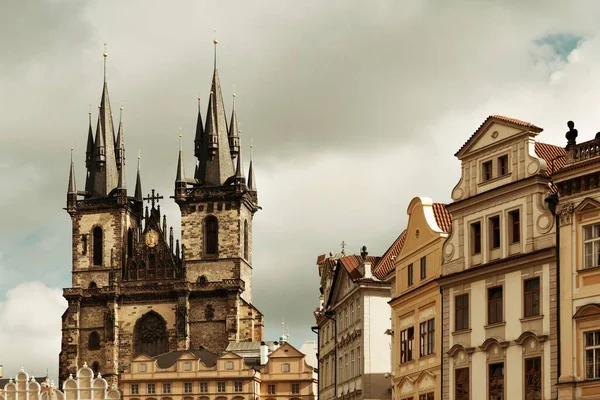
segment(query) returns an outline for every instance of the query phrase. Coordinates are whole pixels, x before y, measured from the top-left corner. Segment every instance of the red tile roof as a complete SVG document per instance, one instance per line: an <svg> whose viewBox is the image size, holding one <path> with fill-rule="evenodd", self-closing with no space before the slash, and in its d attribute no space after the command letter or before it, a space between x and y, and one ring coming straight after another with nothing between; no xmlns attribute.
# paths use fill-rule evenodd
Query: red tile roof
<svg viewBox="0 0 600 400"><path fill-rule="evenodd" d="M354 280L360 279L363 277L358 270L358 266L363 263L362 257L357 255L351 255L347 256L344 256L339 259L339 261L344 267L350 276ZM374 266L378 263L381 257L371 256L367 256L367 261L371 262L371 265Z"/></svg>
<svg viewBox="0 0 600 400"><path fill-rule="evenodd" d="M394 269L394 260L400 252L405 242L406 236L406 231L405 229L384 254L381 258L379 262L374 269L373 273L378 279L382 279L389 273Z"/></svg>
<svg viewBox="0 0 600 400"><path fill-rule="evenodd" d="M452 218L445 205L440 203L433 203L432 207L436 221L436 222L443 232L448 233L450 232L451 226Z"/></svg>
<svg viewBox="0 0 600 400"><path fill-rule="evenodd" d="M321 254L323 255L319 255L317 259L316 265L320 265L324 262L326 258L326 254Z"/></svg>
<svg viewBox="0 0 600 400"><path fill-rule="evenodd" d="M565 165L566 161L565 153L566 154L565 148L558 146L539 142L535 142L535 152L537 156L545 160L549 168L541 174L545 176L550 176L557 171L561 169Z"/></svg>
<svg viewBox="0 0 600 400"><path fill-rule="evenodd" d="M540 133L543 129L529 122L524 121L504 116L498 115L491 115L486 119L461 147L455 154L456 157L467 145L482 129L487 123L495 121L506 122L514 124L520 126L528 128L533 131Z"/></svg>

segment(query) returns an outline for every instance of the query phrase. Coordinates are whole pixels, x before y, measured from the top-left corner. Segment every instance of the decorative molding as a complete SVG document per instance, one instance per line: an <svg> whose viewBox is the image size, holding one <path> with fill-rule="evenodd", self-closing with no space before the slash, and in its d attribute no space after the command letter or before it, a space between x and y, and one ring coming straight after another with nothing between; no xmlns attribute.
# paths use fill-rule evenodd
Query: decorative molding
<svg viewBox="0 0 600 400"><path fill-rule="evenodd" d="M572 217L574 210L574 205L572 202L568 202L570 203L560 204L560 202L557 210L557 214L559 217L561 225L567 225L572 223Z"/></svg>

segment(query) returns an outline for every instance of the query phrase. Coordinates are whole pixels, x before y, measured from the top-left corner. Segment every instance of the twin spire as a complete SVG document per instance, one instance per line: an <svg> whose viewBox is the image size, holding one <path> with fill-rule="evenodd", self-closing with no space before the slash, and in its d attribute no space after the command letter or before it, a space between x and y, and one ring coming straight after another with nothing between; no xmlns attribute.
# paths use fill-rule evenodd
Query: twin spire
<svg viewBox="0 0 600 400"><path fill-rule="evenodd" d="M106 48L103 54L104 62L103 89L99 109L95 135L92 128L92 120L91 105L88 114L88 129L86 151L86 179L84 191L77 191L75 187L73 161L71 165L68 194L72 193L89 198L102 198L116 196L126 202L127 196L125 173L125 141L122 114L124 107L120 107L119 125L116 140L111 106L106 79L106 64L107 56ZM141 201L141 183L138 158L138 173L135 192L137 200Z"/></svg>
<svg viewBox="0 0 600 400"><path fill-rule="evenodd" d="M216 51L217 39L213 41L215 48L215 63L205 121L203 124L200 96L198 99L198 109L197 122L194 141L194 154L198 161L194 173L194 179L186 179L184 170L181 146L179 154L176 179L176 188L183 189L189 184L196 186L226 186L232 184L241 185L251 190L256 190L251 161L250 165L248 185L244 174L240 141L240 132L236 112L236 101L235 87L233 94L233 106L230 120L228 125L216 60Z"/></svg>

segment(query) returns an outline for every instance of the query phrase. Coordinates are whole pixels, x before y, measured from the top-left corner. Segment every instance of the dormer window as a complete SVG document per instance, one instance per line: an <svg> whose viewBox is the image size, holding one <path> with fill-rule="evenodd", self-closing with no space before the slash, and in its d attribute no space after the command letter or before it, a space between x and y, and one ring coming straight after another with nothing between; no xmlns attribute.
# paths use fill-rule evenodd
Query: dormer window
<svg viewBox="0 0 600 400"><path fill-rule="evenodd" d="M504 155L498 158L498 176L503 176L509 173L508 168L508 155Z"/></svg>
<svg viewBox="0 0 600 400"><path fill-rule="evenodd" d="M492 160L482 163L482 179L483 181L487 181L492 179Z"/></svg>

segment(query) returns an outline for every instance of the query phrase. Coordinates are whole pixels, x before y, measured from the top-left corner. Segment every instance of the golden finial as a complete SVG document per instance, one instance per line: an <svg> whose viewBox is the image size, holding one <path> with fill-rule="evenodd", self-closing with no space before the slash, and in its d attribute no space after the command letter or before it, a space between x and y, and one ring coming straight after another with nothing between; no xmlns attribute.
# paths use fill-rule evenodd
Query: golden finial
<svg viewBox="0 0 600 400"><path fill-rule="evenodd" d="M250 141L250 158L252 162L253 159L253 139L251 136Z"/></svg>
<svg viewBox="0 0 600 400"><path fill-rule="evenodd" d="M120 110L121 112L123 109L123 102L121 99Z"/></svg>
<svg viewBox="0 0 600 400"><path fill-rule="evenodd" d="M89 104L88 111L88 115L92 116L91 115L92 111L91 112L92 108L92 106L93 105Z"/></svg>
<svg viewBox="0 0 600 400"><path fill-rule="evenodd" d="M214 29L213 32L214 33L213 36L213 42L216 46L218 43L218 41L216 37L216 31L218 30Z"/></svg>
<svg viewBox="0 0 600 400"><path fill-rule="evenodd" d="M106 48L107 44L105 42L104 45L104 51L103 55L104 59L104 82L106 82L106 66L107 52Z"/></svg>
<svg viewBox="0 0 600 400"><path fill-rule="evenodd" d="M217 45L218 41L216 38L216 29L214 29L213 44L214 42L214 68L216 71L217 59Z"/></svg>
<svg viewBox="0 0 600 400"><path fill-rule="evenodd" d="M104 50L103 57L105 57L106 58L108 54L107 53L107 43L104 43Z"/></svg>
<svg viewBox="0 0 600 400"><path fill-rule="evenodd" d="M70 151L71 155L71 162L73 162L73 154L74 148L73 141L71 141Z"/></svg>
<svg viewBox="0 0 600 400"><path fill-rule="evenodd" d="M233 97L236 97L235 88L236 90L236 85L233 85L232 89L233 93Z"/></svg>
<svg viewBox="0 0 600 400"><path fill-rule="evenodd" d="M138 160L142 159L141 158L141 149L138 149Z"/></svg>

